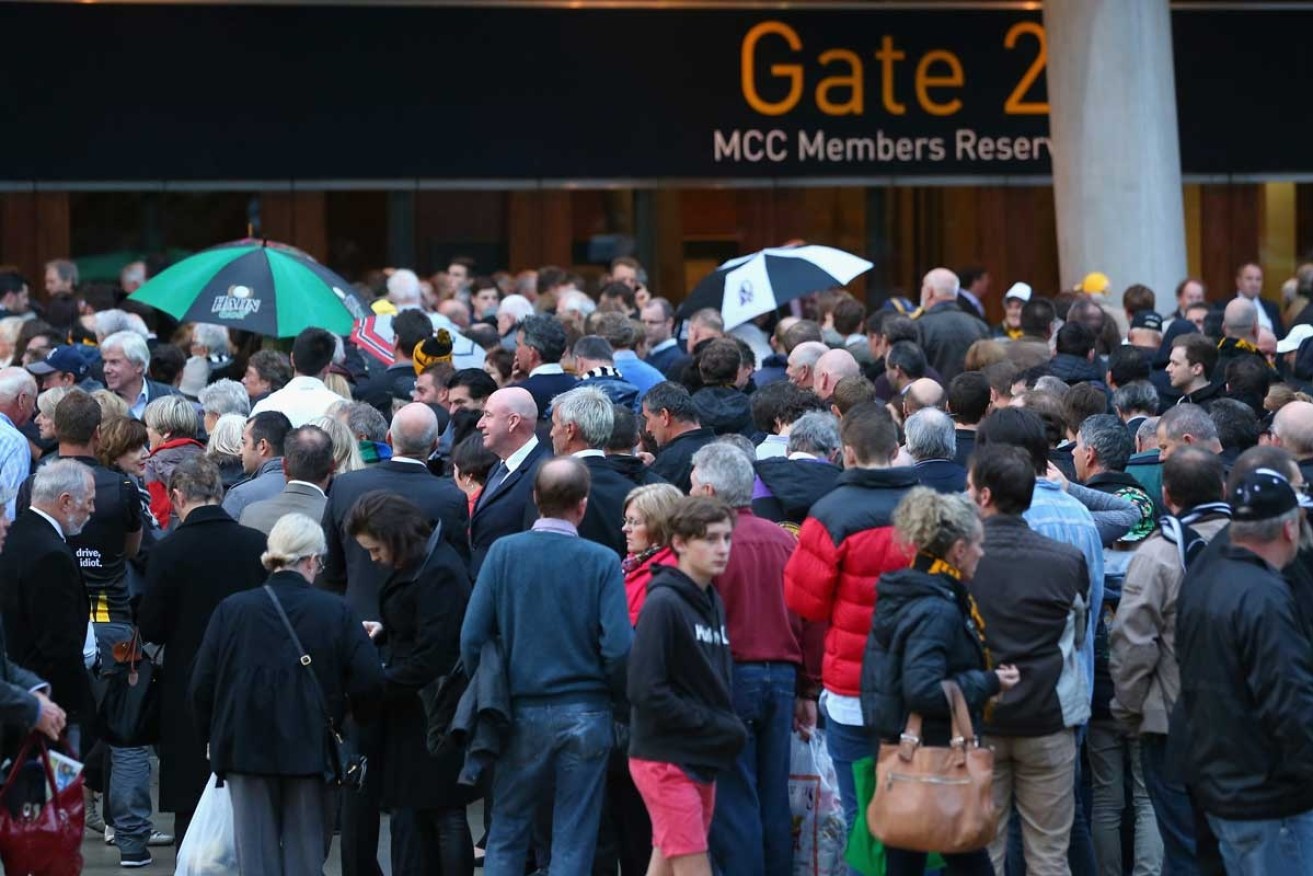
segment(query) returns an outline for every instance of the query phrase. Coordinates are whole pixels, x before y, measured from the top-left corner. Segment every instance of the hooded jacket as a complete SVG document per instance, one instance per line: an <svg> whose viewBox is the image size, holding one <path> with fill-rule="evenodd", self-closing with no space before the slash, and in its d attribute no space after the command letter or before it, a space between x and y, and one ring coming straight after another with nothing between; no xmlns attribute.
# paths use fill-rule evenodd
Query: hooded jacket
<svg viewBox="0 0 1313 876"><path fill-rule="evenodd" d="M751 415L751 401L747 395L734 387L720 386L707 386L700 389L692 395L692 401L697 410L700 423L705 427L711 429L717 436L736 433L751 436L757 431Z"/></svg>
<svg viewBox="0 0 1313 876"><path fill-rule="evenodd" d="M631 651L628 678L628 694L632 707L629 755L644 760L671 763L699 774L714 773L732 766L746 740L746 730L735 712L731 695L732 661L723 605L714 587L702 588L677 568L661 566L653 574Z"/></svg>
<svg viewBox="0 0 1313 876"><path fill-rule="evenodd" d="M1092 361L1070 354L1058 353L1052 359L1049 364L1050 373L1070 385L1074 385L1078 383L1090 383L1107 392L1104 376Z"/></svg>
<svg viewBox="0 0 1313 876"><path fill-rule="evenodd" d="M757 484L754 489L752 507L754 514L777 523L787 522L801 526L810 512L813 505L833 489L842 471L839 467L822 460L777 458L756 461Z"/></svg>
<svg viewBox="0 0 1313 876"><path fill-rule="evenodd" d="M653 484L666 483L665 479L648 468L639 457L620 454L607 455L604 460L607 467L615 471L633 483L635 487Z"/></svg>
<svg viewBox="0 0 1313 876"><path fill-rule="evenodd" d="M1001 690L998 676L987 669L985 655L970 615L966 586L946 574L929 574L927 557L917 556L917 567L884 574L879 580L880 602L866 645L861 672L861 701L865 722L883 741L897 741L912 711L923 716L922 737L925 746L946 746L951 734L950 705L940 686L943 680L954 680L961 690L979 736L980 715L987 701Z"/></svg>

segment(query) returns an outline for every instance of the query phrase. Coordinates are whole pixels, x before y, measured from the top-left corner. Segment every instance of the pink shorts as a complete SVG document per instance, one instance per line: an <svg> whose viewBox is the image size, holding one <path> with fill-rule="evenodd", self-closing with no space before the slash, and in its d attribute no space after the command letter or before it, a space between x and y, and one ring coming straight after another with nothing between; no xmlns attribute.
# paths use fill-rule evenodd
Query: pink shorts
<svg viewBox="0 0 1313 876"><path fill-rule="evenodd" d="M652 824L653 844L667 859L687 855L705 853L708 849L708 837L714 810L715 784L695 782L678 766L670 763L649 761L630 757L629 763L631 775L648 811Z"/></svg>

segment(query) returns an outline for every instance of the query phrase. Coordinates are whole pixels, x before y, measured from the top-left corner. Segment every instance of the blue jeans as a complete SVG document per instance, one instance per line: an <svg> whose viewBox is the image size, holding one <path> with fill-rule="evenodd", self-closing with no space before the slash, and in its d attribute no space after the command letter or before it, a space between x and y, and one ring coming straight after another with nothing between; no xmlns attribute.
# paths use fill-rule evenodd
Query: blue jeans
<svg viewBox="0 0 1313 876"><path fill-rule="evenodd" d="M752 873L767 876L789 876L792 872L791 814L788 789L796 668L790 663L744 663L733 666L733 698L735 710L748 729L747 743L732 768L716 776L716 806L709 839L713 864L720 873Z"/></svg>
<svg viewBox="0 0 1313 876"><path fill-rule="evenodd" d="M614 744L613 714L610 705L565 703L514 707L510 739L497 763L493 791L493 808L484 867L486 876L523 876L536 807L548 789L554 787L550 873L563 875L587 873L591 870L600 817L608 756Z"/></svg>
<svg viewBox="0 0 1313 876"><path fill-rule="evenodd" d="M1296 816L1280 819L1256 821L1239 821L1220 818L1209 814L1207 819L1219 841L1228 876L1270 876L1276 874L1295 876L1313 874L1313 810Z"/></svg>
<svg viewBox="0 0 1313 876"><path fill-rule="evenodd" d="M149 751L145 746L128 748L109 746L111 770L106 797L105 821L114 827L116 842L122 853L139 853L145 850L152 830L152 804L150 796L150 774ZM132 633L131 624L116 622L94 623L102 666L107 670L114 665L113 643L130 640Z"/></svg>
<svg viewBox="0 0 1313 876"><path fill-rule="evenodd" d="M1168 773L1166 765L1167 736L1147 733L1140 737L1142 767L1145 783L1155 814L1163 844L1164 856L1163 876L1197 876L1200 872L1196 862L1196 847L1193 810L1187 790L1179 778Z"/></svg>
<svg viewBox="0 0 1313 876"><path fill-rule="evenodd" d="M845 820L850 833L858 817L865 817L859 813L852 767L855 762L864 758L875 756L877 748L873 731L865 727L843 724L831 718L827 711L825 728L827 747L836 771ZM860 871L848 867L848 876L861 876Z"/></svg>

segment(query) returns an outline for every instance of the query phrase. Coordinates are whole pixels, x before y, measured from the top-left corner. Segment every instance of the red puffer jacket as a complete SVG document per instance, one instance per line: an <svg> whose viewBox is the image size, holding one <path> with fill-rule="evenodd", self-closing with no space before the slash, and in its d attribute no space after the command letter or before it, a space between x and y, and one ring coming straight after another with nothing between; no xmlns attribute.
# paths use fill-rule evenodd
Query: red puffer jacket
<svg viewBox="0 0 1313 876"><path fill-rule="evenodd" d="M799 544L785 569L785 594L788 607L806 620L829 623L822 672L823 687L837 695L859 697L861 665L876 603L876 582L881 574L910 566L913 550L899 541L892 526L893 511L907 491L918 484L913 468L887 469L848 469L838 478L835 489L814 504L802 527Z"/></svg>

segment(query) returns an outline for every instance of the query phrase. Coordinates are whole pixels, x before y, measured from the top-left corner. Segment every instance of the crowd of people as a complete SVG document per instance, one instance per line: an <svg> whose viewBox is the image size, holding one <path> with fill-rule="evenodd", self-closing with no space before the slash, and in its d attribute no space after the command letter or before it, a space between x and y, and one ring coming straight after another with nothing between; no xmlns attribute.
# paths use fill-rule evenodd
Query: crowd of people
<svg viewBox="0 0 1313 876"><path fill-rule="evenodd" d="M466 258L425 280L406 268L370 276L358 287L391 326L390 358L315 327L285 345L209 324L181 324L126 297L149 271L130 264L116 288L79 284L73 262L51 262L39 304L18 271L0 268L0 652L0 699L7 728L60 739L86 763L87 828L117 845L123 867L150 866L150 847L182 842L212 775L230 789L237 859L244 874L319 874L338 831L343 874L377 874L381 814L388 813L394 874L792 874L791 748L819 734L832 761L845 825L866 829L861 777L881 744L991 748L994 838L982 849L885 847L885 873L920 874L940 850L948 873L1313 874L1313 532L1306 521L1313 452L1313 264L1287 284L1284 309L1261 297L1261 267L1242 265L1231 296L1182 281L1173 314L1157 314L1153 290L1131 285L1114 306L1103 273L1048 297L1019 282L1003 293L1000 324L991 327L987 270L929 270L916 302L895 295L870 308L841 288L819 291L736 327L708 308L679 321L634 259L618 258L597 286L555 267L480 277ZM161 648L158 809L175 814L171 836L153 826L150 746L115 746L103 737L98 702L138 640ZM976 738L954 740L946 680L962 692ZM484 836L476 842L466 811L482 799Z"/></svg>

